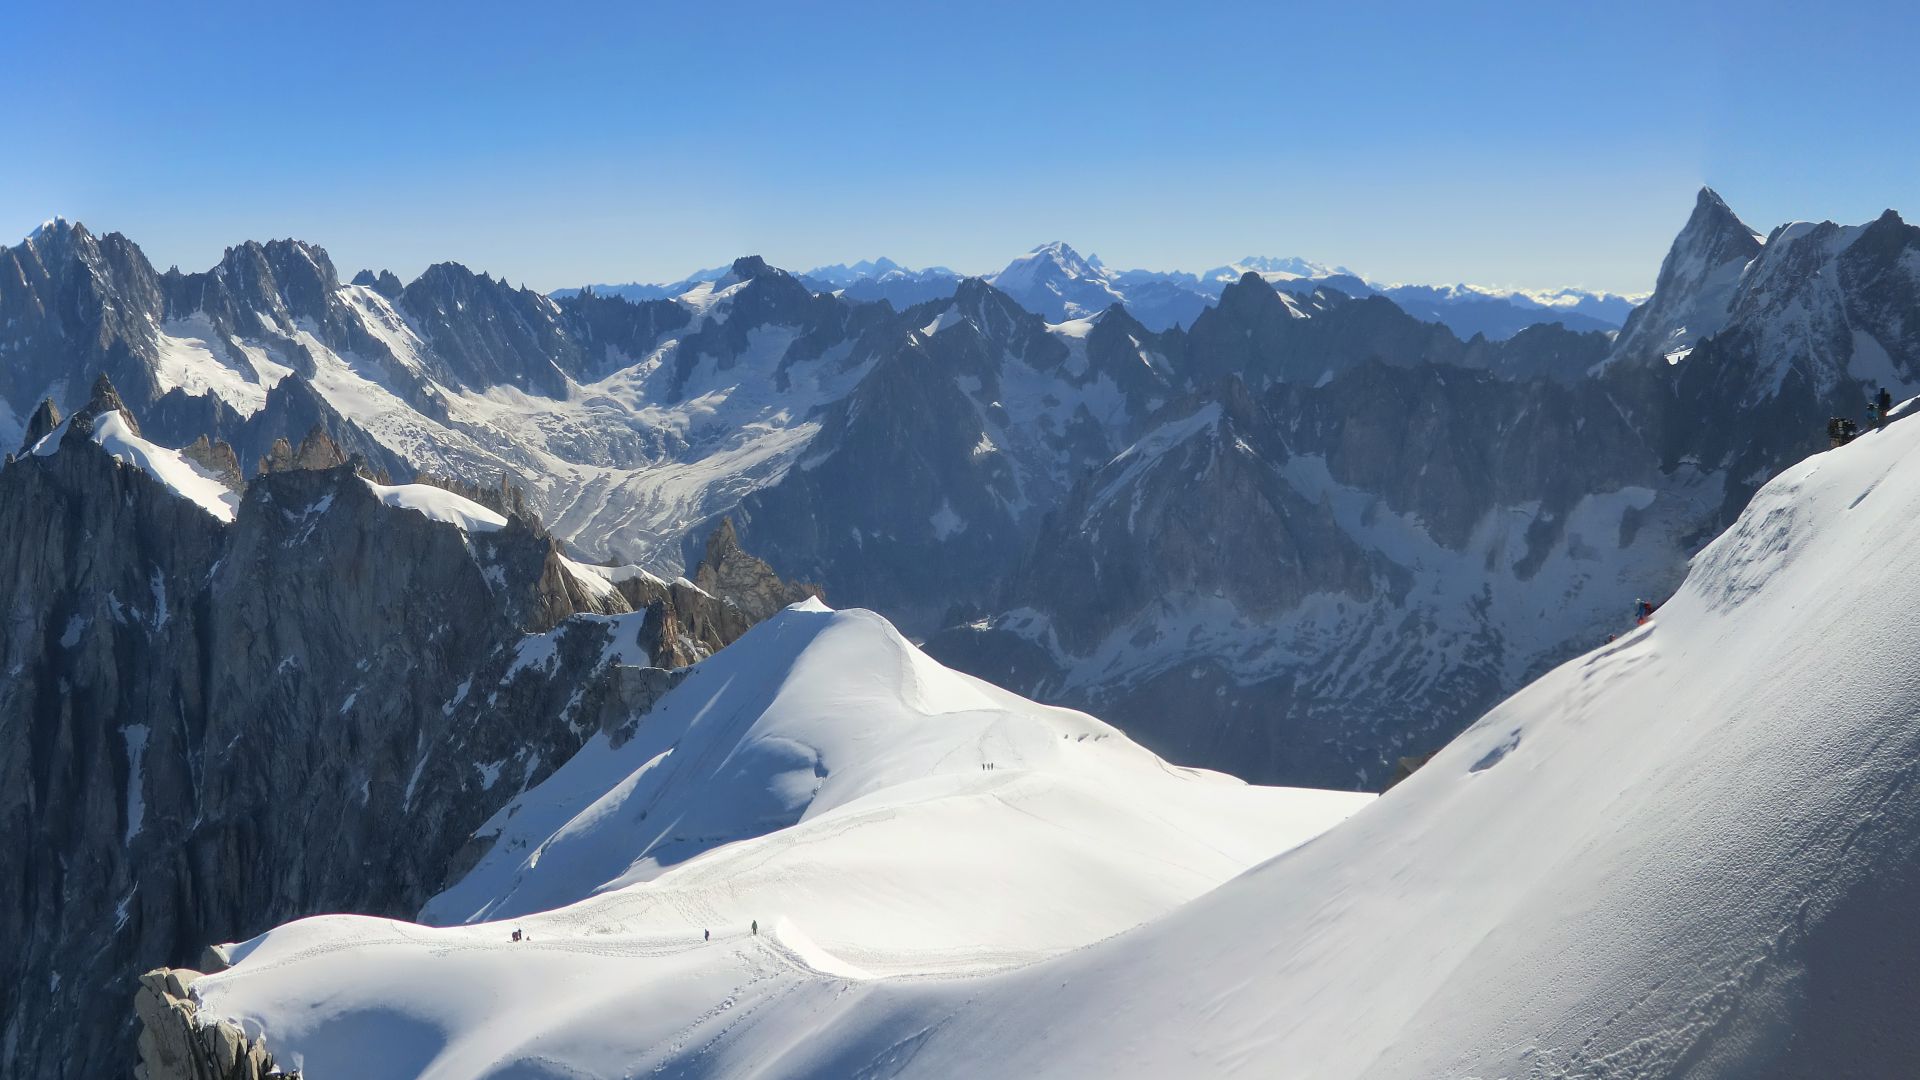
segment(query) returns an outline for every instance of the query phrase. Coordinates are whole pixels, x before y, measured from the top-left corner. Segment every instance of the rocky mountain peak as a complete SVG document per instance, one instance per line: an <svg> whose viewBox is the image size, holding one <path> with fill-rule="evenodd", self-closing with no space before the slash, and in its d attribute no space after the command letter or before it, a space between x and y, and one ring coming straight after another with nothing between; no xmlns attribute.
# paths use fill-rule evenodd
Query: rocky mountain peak
<svg viewBox="0 0 1920 1080"><path fill-rule="evenodd" d="M1685 353L1695 342L1718 331L1726 324L1736 289L1745 267L1761 254L1765 243L1711 188L1701 188L1695 206L1663 262L1652 297L1629 315L1617 341L1614 357L1645 362L1657 358L1672 359Z"/></svg>
<svg viewBox="0 0 1920 1080"><path fill-rule="evenodd" d="M256 470L257 475L299 470L323 470L337 467L348 463L349 457L331 437L322 425L315 425L302 440L297 449L283 437L275 440L268 453L259 463Z"/></svg>
<svg viewBox="0 0 1920 1080"><path fill-rule="evenodd" d="M979 278L969 278L962 282L954 296L954 303L961 313L984 327L993 323L1005 323L1011 325L1026 323L1040 324L1039 318L1020 305L1003 291Z"/></svg>
<svg viewBox="0 0 1920 1080"><path fill-rule="evenodd" d="M23 440L20 450L24 453L57 428L62 420L62 415L58 407L51 398L44 398L30 416L25 427Z"/></svg>
<svg viewBox="0 0 1920 1080"><path fill-rule="evenodd" d="M204 468L230 490L244 494L245 481L238 455L232 446L223 440L214 440L203 434L181 451L181 455Z"/></svg>
<svg viewBox="0 0 1920 1080"><path fill-rule="evenodd" d="M362 269L353 278L350 284L369 288L390 300L397 299L404 290L404 284L389 270L384 269L375 274L371 269Z"/></svg>
<svg viewBox="0 0 1920 1080"><path fill-rule="evenodd" d="M33 230L25 239L26 244L38 250L53 250L70 243L77 237L84 238L89 235L83 225L56 215Z"/></svg>
<svg viewBox="0 0 1920 1080"><path fill-rule="evenodd" d="M791 604L821 593L817 588L783 581L766 562L742 550L731 516L723 518L706 543L705 552L695 572L694 582L700 589L735 606L750 620L757 622Z"/></svg>
<svg viewBox="0 0 1920 1080"><path fill-rule="evenodd" d="M1697 195L1695 207L1680 236L1683 240L1694 239L1727 246L1729 253L1744 253L1748 259L1757 253L1760 245L1758 233L1743 222L1725 201L1710 188L1703 187Z"/></svg>
<svg viewBox="0 0 1920 1080"><path fill-rule="evenodd" d="M731 275L738 280L753 280L777 271L766 262L763 257L756 255L747 255L734 260L730 268Z"/></svg>
<svg viewBox="0 0 1920 1080"><path fill-rule="evenodd" d="M90 430L95 419L110 412L119 412L134 435L140 435L139 424L118 393L109 377L103 372L98 375L93 384L88 403L75 413L72 419L74 427Z"/></svg>
<svg viewBox="0 0 1920 1080"><path fill-rule="evenodd" d="M964 309L977 308L989 294L997 292L985 279L978 277L968 277L961 280L956 288L953 299Z"/></svg>
<svg viewBox="0 0 1920 1080"><path fill-rule="evenodd" d="M1258 273L1249 270L1223 289L1216 309L1222 314L1238 319L1257 319L1284 313L1286 306L1275 288Z"/></svg>
<svg viewBox="0 0 1920 1080"><path fill-rule="evenodd" d="M717 565L728 557L740 551L736 529L731 516L722 518L720 523L709 537L706 544L704 557L700 565L701 570Z"/></svg>
<svg viewBox="0 0 1920 1080"><path fill-rule="evenodd" d="M236 310L264 316L291 319L307 318L320 325L330 321L330 305L340 285L334 265L324 249L291 238L262 242L251 241L226 249L211 278L229 294ZM200 289L197 296L182 301L209 308L225 307Z"/></svg>

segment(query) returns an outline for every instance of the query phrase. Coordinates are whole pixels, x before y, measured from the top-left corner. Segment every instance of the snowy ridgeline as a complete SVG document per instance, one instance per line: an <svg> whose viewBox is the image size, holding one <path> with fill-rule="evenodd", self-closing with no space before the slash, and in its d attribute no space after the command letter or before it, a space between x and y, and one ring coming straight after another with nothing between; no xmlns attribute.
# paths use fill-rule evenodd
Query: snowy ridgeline
<svg viewBox="0 0 1920 1080"><path fill-rule="evenodd" d="M1262 860L1311 838L1372 800L1372 795L1254 787L1218 774L1169 766L1092 716L1037 705L935 664L871 612L833 612L813 602L789 608L698 667L617 747L604 735L480 829L494 844L470 874L427 906L423 925L347 916L299 921L232 949L238 966L195 987L209 1008L266 1033L279 1059L304 1064L309 1077L495 1076L547 1059L605 1077L681 1060L738 1022L888 978L983 974L1010 969L1110 936L1173 909Z"/></svg>
<svg viewBox="0 0 1920 1080"><path fill-rule="evenodd" d="M1920 945L1906 912L1920 893L1920 662L1910 624L1919 605L1920 425L1903 422L1788 470L1695 563L1687 583L1648 625L1555 670L1486 716L1411 779L1378 799L1255 788L1166 766L1091 717L1034 706L933 665L872 615L792 609L704 665L624 747L598 742L488 826L500 839L471 875L429 906L431 917L515 916L500 922L438 929L342 916L295 923L235 948L238 966L195 987L209 1010L261 1030L313 1080L335 1077L786 1076L1205 1076L1282 1077L1906 1075L1920 1055L1911 1019L1920 995L1896 958Z"/></svg>

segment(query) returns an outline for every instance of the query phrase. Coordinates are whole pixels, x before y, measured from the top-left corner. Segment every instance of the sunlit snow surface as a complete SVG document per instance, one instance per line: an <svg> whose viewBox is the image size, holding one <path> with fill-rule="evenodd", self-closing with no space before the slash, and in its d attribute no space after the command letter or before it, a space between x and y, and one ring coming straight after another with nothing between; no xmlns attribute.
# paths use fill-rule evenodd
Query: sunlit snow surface
<svg viewBox="0 0 1920 1080"><path fill-rule="evenodd" d="M362 480L381 502L390 507L414 511L432 520L455 525L468 533L496 531L507 524L504 516L464 497L437 487L422 484L384 485Z"/></svg>
<svg viewBox="0 0 1920 1080"><path fill-rule="evenodd" d="M1912 631L1920 600L1920 425L1907 420L1799 464L1762 489L1734 527L1699 554L1685 587L1647 624L1557 669L1494 710L1406 782L1337 827L1129 933L1105 937L1152 906L1193 894L1264 839L1278 850L1336 813L1317 796L1243 789L1163 767L1090 719L1017 704L935 669L862 614L789 613L710 662L626 748L593 747L506 818L502 846L438 906L524 908L617 887L551 914L449 931L343 917L293 924L248 945L237 970L200 984L210 1009L246 1020L308 1063L309 1077L850 1076L1344 1077L1824 1075L1822 1061L1866 1062L1856 1075L1896 1075L1917 993L1906 962L1920 825L1920 665ZM745 824L721 811L740 800L778 830L673 862L678 824L632 828L638 807L668 809L692 836ZM978 973L1001 950L1016 957L1088 942L1036 964ZM714 789L662 773L695 754ZM532 932L531 944L507 944L509 925Z"/></svg>
<svg viewBox="0 0 1920 1080"><path fill-rule="evenodd" d="M120 412L110 411L94 419L92 439L122 464L139 468L177 495L190 501L221 521L232 522L241 497L206 470L177 451L157 446L136 434ZM72 423L71 417L37 442L31 452L37 456L48 456L59 451Z"/></svg>
<svg viewBox="0 0 1920 1080"><path fill-rule="evenodd" d="M1088 715L1037 705L935 664L871 612L832 612L813 602L788 609L701 665L616 748L601 734L543 784L515 800L481 831L499 838L467 877L428 905L428 921L497 920L440 929L376 919L328 917L291 924L240 947L237 968L199 985L210 1008L266 1030L278 1055L303 1062L309 1077L629 1076L669 1068L721 1068L726 1036L762 1019L787 1026L851 986L996 972L1104 938L1171 910L1261 860L1313 837L1369 801L1370 795L1252 787L1223 775L1171 767Z"/></svg>

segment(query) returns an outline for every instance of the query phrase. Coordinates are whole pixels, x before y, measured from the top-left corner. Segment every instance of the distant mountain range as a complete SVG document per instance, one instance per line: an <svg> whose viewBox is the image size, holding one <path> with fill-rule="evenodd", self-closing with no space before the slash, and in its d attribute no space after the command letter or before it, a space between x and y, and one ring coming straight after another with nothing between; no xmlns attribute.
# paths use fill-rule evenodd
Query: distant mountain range
<svg viewBox="0 0 1920 1080"><path fill-rule="evenodd" d="M1868 392L1920 393L1920 232L1891 212L1866 224L1793 223L1761 236L1703 190L1645 302L1616 334L1535 324L1504 338L1456 334L1338 268L1254 261L1175 281L1141 281L1054 245L905 307L854 299L853 284L914 276L881 263L827 271L851 283L831 292L749 255L660 299L541 294L449 262L406 282L385 271L341 276L323 248L293 239L238 244L204 272L157 271L130 238L56 220L0 255L0 559L12 615L0 623L0 813L20 875L0 878L0 930L25 947L0 956L0 1020L28 1075L96 1075L132 1042L119 983L131 963L190 962L197 945L324 909L399 913L437 888L471 830L574 753L624 693L641 700L674 669L814 581L836 606L877 609L941 662L1043 702L1095 710L1154 754L1267 782L1375 789L1530 679L1629 624L1635 597L1663 598L1767 478L1824 444L1827 416L1858 415ZM1154 288L1190 304L1198 287L1214 294L1190 319L1158 330L1134 314ZM734 549L735 532L771 572L702 570ZM296 841L318 805L338 843L305 849ZM817 766L797 758L781 772L805 789ZM393 864L401 829L423 863ZM1746 576L1718 575L1735 604ZM80 1035L53 1017L91 1017Z"/></svg>
<svg viewBox="0 0 1920 1080"><path fill-rule="evenodd" d="M1317 288L1334 288L1354 298L1383 294L1421 320L1441 323L1465 340L1477 335L1500 341L1532 325L1556 322L1575 331L1616 330L1644 297L1574 289L1542 290L1500 289L1461 284L1437 286L1376 283L1346 268L1298 258L1250 257L1198 273L1109 269L1095 256L1084 257L1062 241L1036 247L983 279L1050 323L1087 317L1118 302L1149 330L1185 328L1219 297L1225 287L1252 271L1278 289L1307 297ZM913 270L886 258L820 267L795 275L810 288L861 301L887 300L898 309L953 295L964 276L942 266ZM643 300L677 297L726 273L720 266L672 283L588 286L597 295ZM561 299L582 290L562 289L552 295Z"/></svg>

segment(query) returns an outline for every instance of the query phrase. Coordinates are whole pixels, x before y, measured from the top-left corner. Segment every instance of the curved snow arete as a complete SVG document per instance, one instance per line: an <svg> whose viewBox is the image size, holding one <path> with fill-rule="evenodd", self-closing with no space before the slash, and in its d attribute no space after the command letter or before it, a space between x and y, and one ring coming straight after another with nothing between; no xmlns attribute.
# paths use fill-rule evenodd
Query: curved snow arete
<svg viewBox="0 0 1920 1080"><path fill-rule="evenodd" d="M1176 907L1258 862L1317 835L1371 800L1371 795L1254 787L1224 775L1170 766L1090 715L1035 704L933 662L877 615L804 603L780 613L697 667L621 740L601 733L544 782L504 807L481 831L493 846L466 877L428 904L421 925L340 915L300 921L235 948L236 967L194 985L207 1009L266 1033L278 1059L302 1066L307 1077L623 1076L657 1067L729 1075L728 1041L770 1024L797 1038L842 991L906 979L952 979L1024 965L1127 929Z"/></svg>

